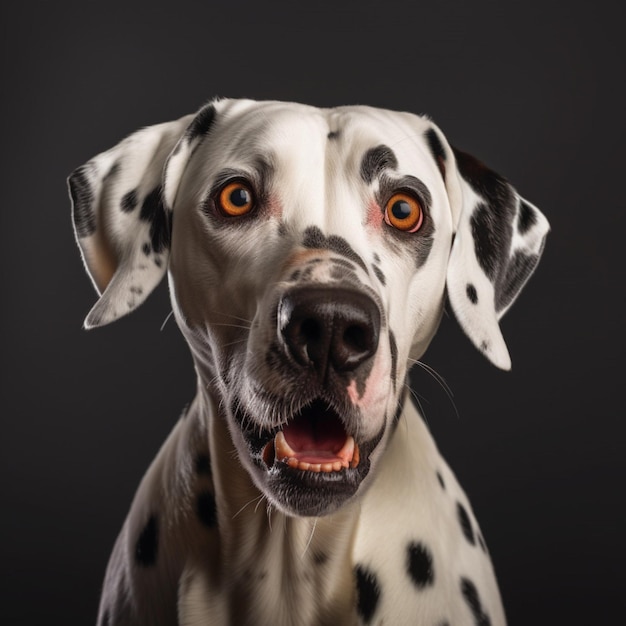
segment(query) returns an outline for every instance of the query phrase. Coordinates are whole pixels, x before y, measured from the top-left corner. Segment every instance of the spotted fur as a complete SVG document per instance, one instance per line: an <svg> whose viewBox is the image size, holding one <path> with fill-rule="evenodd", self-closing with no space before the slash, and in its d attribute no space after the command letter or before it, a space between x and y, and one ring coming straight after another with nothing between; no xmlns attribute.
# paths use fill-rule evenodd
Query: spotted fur
<svg viewBox="0 0 626 626"><path fill-rule="evenodd" d="M161 625L305 626L391 624L470 624L502 626L506 618L488 552L473 510L402 384L412 363L422 357L437 328L446 296L469 339L499 368L511 365L498 323L536 266L549 225L537 208L519 197L511 185L471 156L453 148L428 118L363 107L320 109L290 103L218 100L179 120L143 129L75 170L69 180L76 236L88 271L100 297L84 323L89 328L110 323L139 306L167 272L175 318L193 353L199 389L141 482L106 569L98 626ZM398 190L415 195L424 213L421 228L413 233L399 231L384 220L386 200ZM219 194L232 181L244 181L255 201L248 212L234 217L225 212ZM295 444L300 427L338 467L315 460L316 448L286 451L281 436Z"/></svg>

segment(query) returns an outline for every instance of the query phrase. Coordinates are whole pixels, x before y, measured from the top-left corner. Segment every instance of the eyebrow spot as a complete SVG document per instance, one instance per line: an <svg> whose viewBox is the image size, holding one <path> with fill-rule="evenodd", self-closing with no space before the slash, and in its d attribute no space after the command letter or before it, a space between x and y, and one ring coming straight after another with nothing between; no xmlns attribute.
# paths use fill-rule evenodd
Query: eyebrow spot
<svg viewBox="0 0 626 626"><path fill-rule="evenodd" d="M361 162L360 173L362 179L369 184L386 169L397 169L398 163L396 156L390 148L382 144L367 150Z"/></svg>

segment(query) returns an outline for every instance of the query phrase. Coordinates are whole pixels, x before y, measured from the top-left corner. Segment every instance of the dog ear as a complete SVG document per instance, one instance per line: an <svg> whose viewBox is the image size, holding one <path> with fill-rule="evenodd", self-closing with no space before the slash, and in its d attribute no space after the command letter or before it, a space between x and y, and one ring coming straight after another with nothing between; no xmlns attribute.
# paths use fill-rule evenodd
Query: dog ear
<svg viewBox="0 0 626 626"><path fill-rule="evenodd" d="M464 331L477 348L495 365L504 370L510 370L511 360L499 327L499 320L510 307L534 270L542 253L549 226L547 219L537 208L519 196L513 187L502 177L488 168L473 156L455 149L445 150L439 141L439 156L434 148L431 135L431 146L446 182L455 228L455 232L447 273L447 285L448 297L455 315ZM438 143L439 133L433 137Z"/></svg>
<svg viewBox="0 0 626 626"><path fill-rule="evenodd" d="M189 157L200 140L207 134L214 115L213 103L202 108L197 115L188 115L178 120L141 129L109 150L98 155L74 171L68 179L75 233L85 266L100 297L86 318L84 326L90 328L105 325L132 311L142 303L161 280L167 269L171 236L172 210L179 182Z"/></svg>

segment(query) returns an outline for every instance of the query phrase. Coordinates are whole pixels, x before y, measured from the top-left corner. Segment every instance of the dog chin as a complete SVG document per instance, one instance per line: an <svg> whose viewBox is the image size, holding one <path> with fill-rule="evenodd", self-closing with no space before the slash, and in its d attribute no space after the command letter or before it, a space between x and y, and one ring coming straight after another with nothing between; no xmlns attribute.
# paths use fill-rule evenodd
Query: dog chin
<svg viewBox="0 0 626 626"><path fill-rule="evenodd" d="M321 399L315 399L275 428L263 430L253 426L254 420L239 408L235 414L246 449L246 455L251 462L251 474L257 486L280 511L293 516L323 516L334 512L354 497L368 475L371 467L371 456L383 437L385 426L384 421L379 432L370 440L361 440L357 435L349 432L340 416L328 403Z"/></svg>
<svg viewBox="0 0 626 626"><path fill-rule="evenodd" d="M265 492L270 502L287 515L307 517L313 516L318 517L331 514L348 502L357 492L363 481L363 473L354 468L330 473L314 473L310 471L295 469L284 463L278 463L269 470L265 477Z"/></svg>

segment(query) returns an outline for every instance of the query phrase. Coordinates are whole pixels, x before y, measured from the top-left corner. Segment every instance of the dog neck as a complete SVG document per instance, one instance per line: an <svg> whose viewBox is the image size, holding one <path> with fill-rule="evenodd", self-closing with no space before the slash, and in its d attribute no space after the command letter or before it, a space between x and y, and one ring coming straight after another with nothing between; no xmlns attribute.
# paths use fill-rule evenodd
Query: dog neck
<svg viewBox="0 0 626 626"><path fill-rule="evenodd" d="M352 549L360 508L358 502L348 504L335 514L323 517L292 517L273 507L254 484L250 476L239 460L219 400L201 383L198 406L205 421L208 436L219 533L220 578L231 601L230 611L235 623L246 623L236 619L239 611L250 615L250 604L259 603L258 611L272 607L276 624L296 623L290 611L297 605L299 621L308 614L310 618L297 623L348 623L354 604ZM285 598L291 598L290 607L284 606ZM278 619L282 609L284 618ZM267 596L274 596L270 602Z"/></svg>

